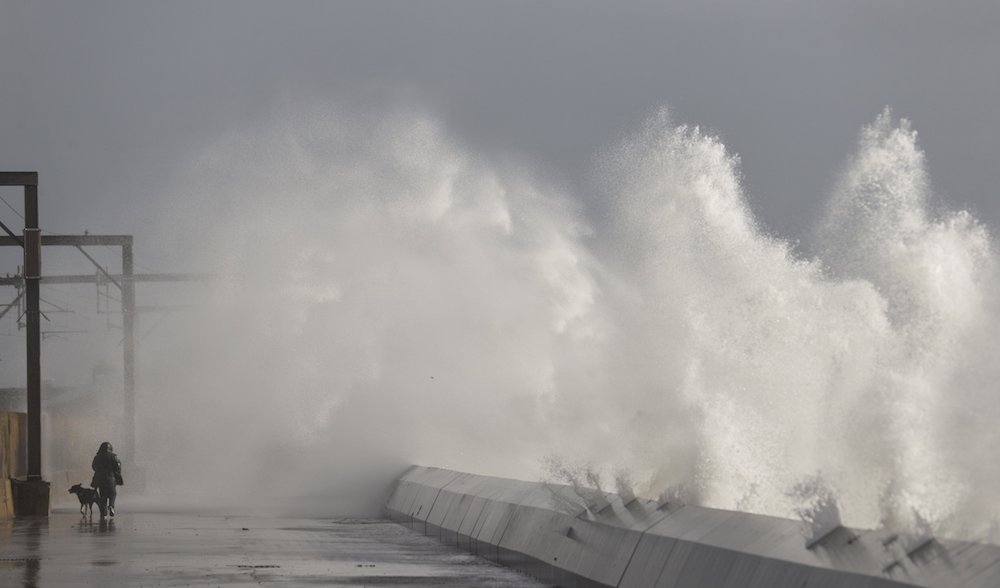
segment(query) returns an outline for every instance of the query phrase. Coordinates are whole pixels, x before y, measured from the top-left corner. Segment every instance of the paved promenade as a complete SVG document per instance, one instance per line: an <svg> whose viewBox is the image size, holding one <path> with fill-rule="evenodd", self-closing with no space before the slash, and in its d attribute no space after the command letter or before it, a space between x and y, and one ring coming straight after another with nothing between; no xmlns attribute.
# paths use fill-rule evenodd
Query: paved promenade
<svg viewBox="0 0 1000 588"><path fill-rule="evenodd" d="M101 523L96 513L92 521L75 513L59 512L46 519L22 519L0 524L0 586L7 587L220 586L367 586L540 587L527 577L446 546L393 523L380 520L337 519L333 520L157 513L134 513L123 511L110 523Z"/></svg>

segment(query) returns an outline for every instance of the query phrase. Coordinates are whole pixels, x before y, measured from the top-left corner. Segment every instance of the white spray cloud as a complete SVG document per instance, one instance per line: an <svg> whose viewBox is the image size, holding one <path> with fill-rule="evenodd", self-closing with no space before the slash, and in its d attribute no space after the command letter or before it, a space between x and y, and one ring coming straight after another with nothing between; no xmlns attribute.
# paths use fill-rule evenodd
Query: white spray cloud
<svg viewBox="0 0 1000 588"><path fill-rule="evenodd" d="M995 255L985 230L966 213L932 214L923 158L908 123L895 124L887 113L866 129L816 236L817 260L797 258L788 243L762 232L747 205L736 159L717 138L659 114L602 159L597 189L610 203L614 219L606 226L587 228L566 197L521 171L497 168L462 150L432 120L406 111L373 119L335 112L311 113L222 139L198 157L179 188L184 206L163 211L171 227L185 220L192 234L212 226L209 265L238 278L217 290L210 312L196 318L197 339L177 325L171 345L146 354L144 446L163 486L193 478L207 488L233 497L248 489L336 496L368 494L410 461L525 479L544 476L546 464L579 464L651 497L682 486L689 501L788 516L803 506L794 489L819 474L831 485L846 523L909 522L913 513L953 533L981 533L975 524L997 514L987 498L1000 489L998 471L982 465L999 408L993 388L997 321Z"/></svg>
<svg viewBox="0 0 1000 588"><path fill-rule="evenodd" d="M1000 479L987 451L980 449L997 441L996 429L979 419L997 416L999 399L992 384L998 374L994 362L987 358L998 350L994 335L998 326L996 254L985 228L964 211L933 214L924 158L908 120L895 125L888 109L862 132L858 152L848 167L819 232L822 255L836 277L862 279L872 284L884 300L892 337L880 348L880 370L871 376L869 410L884 411L885 443L868 449L885 454L888 468L882 473L893 512L883 513L890 520L915 516L960 527L984 521L961 513L967 505L995 492Z"/></svg>
<svg viewBox="0 0 1000 588"><path fill-rule="evenodd" d="M200 339L182 343L188 350L162 381L170 389L148 393L157 420L149 425L195 441L207 459L198 478L228 494L249 480L291 492L294 486L338 486L362 470L391 468L410 461L513 475L533 469L550 433L544 417L555 390L554 376L561 354L593 337L601 326L591 317L597 288L588 272L589 256L577 239L581 229L557 194L542 194L522 177L500 174L448 142L437 126L421 116L400 115L373 125L335 116L286 121L267 131L229 137L212 148L191 174L191 200L204 206L223 206L233 214L217 225L208 250L218 250L216 266L241 278L219 290L209 316L199 318ZM191 464L158 454L168 479ZM162 362L179 355L170 350L146 355ZM179 392L187 402L174 404ZM203 215L217 220L216 210Z"/></svg>

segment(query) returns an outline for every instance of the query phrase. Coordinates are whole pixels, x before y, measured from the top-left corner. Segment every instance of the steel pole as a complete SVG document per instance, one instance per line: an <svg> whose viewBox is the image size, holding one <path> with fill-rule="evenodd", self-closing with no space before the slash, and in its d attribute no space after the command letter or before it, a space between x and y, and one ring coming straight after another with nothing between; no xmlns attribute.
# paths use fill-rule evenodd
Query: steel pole
<svg viewBox="0 0 1000 588"><path fill-rule="evenodd" d="M131 242L122 246L122 301L124 344L124 403L125 437L125 459L135 464L135 441L136 435L135 412L135 339L134 335L135 325L135 296L133 266L133 251Z"/></svg>
<svg viewBox="0 0 1000 588"><path fill-rule="evenodd" d="M42 480L41 456L41 339L40 332L39 293L41 273L41 245L38 215L37 185L24 185L24 264L26 319L27 326L26 341L28 436L28 480Z"/></svg>

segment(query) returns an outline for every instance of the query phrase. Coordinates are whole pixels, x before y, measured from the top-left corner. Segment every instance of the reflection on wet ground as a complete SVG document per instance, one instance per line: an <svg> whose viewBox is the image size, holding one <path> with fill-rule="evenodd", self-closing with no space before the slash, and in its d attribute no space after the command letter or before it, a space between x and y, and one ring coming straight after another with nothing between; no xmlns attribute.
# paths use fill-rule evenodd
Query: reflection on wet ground
<svg viewBox="0 0 1000 588"><path fill-rule="evenodd" d="M32 588L55 586L177 586L200 585L231 586L320 586L459 586L534 587L541 586L519 574L448 547L396 524L379 520L338 519L331 520L159 513L123 513L107 522L70 513L56 513L48 518L24 518L0 524L0 586Z"/></svg>

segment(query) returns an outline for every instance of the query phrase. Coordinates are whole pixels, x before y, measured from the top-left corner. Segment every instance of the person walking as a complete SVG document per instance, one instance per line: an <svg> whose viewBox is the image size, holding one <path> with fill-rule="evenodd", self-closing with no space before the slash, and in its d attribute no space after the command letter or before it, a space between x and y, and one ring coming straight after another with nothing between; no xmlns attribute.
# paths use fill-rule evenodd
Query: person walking
<svg viewBox="0 0 1000 588"><path fill-rule="evenodd" d="M117 492L116 487L123 484L121 473L121 462L113 451L111 443L103 442L100 447L92 462L94 473L91 486L97 488L99 496L98 504L102 520L115 516L115 503Z"/></svg>

